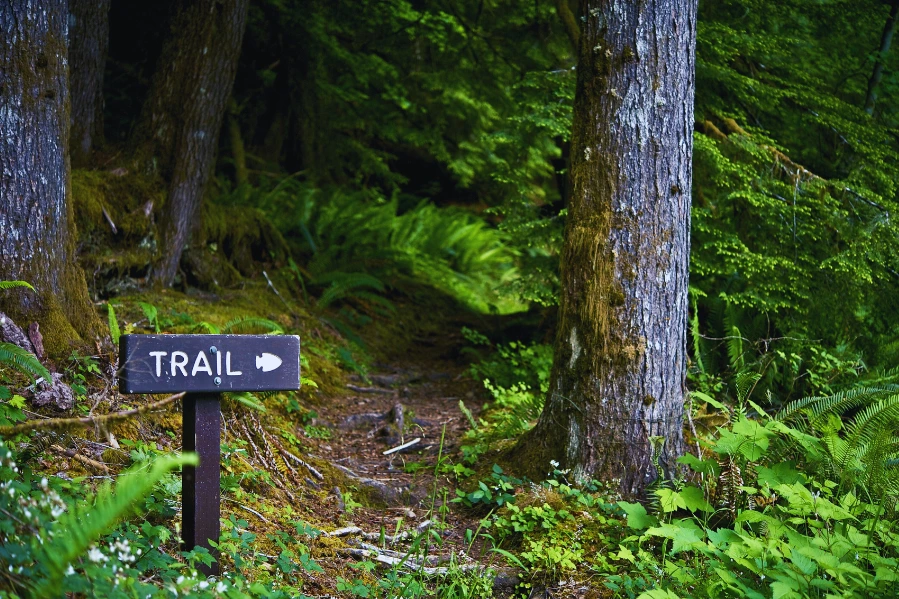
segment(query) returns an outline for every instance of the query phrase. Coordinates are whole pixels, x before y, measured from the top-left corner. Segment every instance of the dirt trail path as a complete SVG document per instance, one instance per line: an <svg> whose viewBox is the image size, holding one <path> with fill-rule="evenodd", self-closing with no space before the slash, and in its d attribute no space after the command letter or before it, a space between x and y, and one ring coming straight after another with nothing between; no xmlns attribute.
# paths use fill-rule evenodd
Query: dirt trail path
<svg viewBox="0 0 899 599"><path fill-rule="evenodd" d="M344 471L352 483L338 493L332 489L335 503L351 503L363 498L385 507L356 507L339 519L354 524L369 532L395 533L399 520L403 529L413 528L429 518L445 521L441 535L446 542L442 552L463 549L466 528L476 529L478 521L452 510L440 512L447 481L444 475L435 481L435 467L441 455L455 458L462 436L470 428L459 407L460 399L477 414L486 399L483 387L467 375L468 362L457 351L465 341L457 334L420 337L411 350L385 364L376 364L365 381L358 377L349 384L347 397L323 402L319 415L322 422L332 425L332 437L318 444L319 455ZM409 448L387 455L383 452L416 439L421 440ZM403 431L398 430L397 411L402 411ZM435 482L439 490L435 497Z"/></svg>

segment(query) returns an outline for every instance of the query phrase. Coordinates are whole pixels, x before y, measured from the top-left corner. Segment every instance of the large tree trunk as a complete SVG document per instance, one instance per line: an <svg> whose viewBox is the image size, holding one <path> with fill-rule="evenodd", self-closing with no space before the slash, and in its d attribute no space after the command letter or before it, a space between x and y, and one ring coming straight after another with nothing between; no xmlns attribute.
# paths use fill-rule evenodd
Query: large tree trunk
<svg viewBox="0 0 899 599"><path fill-rule="evenodd" d="M214 164L223 117L234 80L247 16L248 0L182 0L173 22L171 36L163 49L139 128L144 155L148 156L169 182L169 195L162 222L162 258L152 274L155 283L170 286L177 272L181 255L199 216L199 206Z"/></svg>
<svg viewBox="0 0 899 599"><path fill-rule="evenodd" d="M103 81L109 41L109 26L108 17L111 0L69 0L69 8L71 29L69 37L69 64L71 95L71 159L76 166L86 164L89 160L91 149L103 141Z"/></svg>
<svg viewBox="0 0 899 599"><path fill-rule="evenodd" d="M68 13L66 0L0 0L0 126L0 280L25 280L34 285L36 293L21 288L0 293L0 307L22 325L39 322L47 351L56 355L65 352L70 340L93 339L100 329L99 319L89 299L83 272L76 263L75 238L69 175L69 97L67 63L67 33Z"/></svg>
<svg viewBox="0 0 899 599"><path fill-rule="evenodd" d="M587 17L582 27L572 142L572 186L562 259L560 313L550 390L540 421L518 448L523 463L545 474L552 458L576 476L619 481L623 493L640 494L660 469L670 475L683 446L689 239L696 18L696 0L582 1L581 13Z"/></svg>

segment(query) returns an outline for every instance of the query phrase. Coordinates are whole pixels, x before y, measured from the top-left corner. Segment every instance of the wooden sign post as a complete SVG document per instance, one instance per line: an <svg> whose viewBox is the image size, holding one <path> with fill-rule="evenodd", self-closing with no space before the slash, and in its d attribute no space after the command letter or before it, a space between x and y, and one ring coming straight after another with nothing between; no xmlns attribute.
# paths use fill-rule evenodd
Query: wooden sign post
<svg viewBox="0 0 899 599"><path fill-rule="evenodd" d="M200 545L210 551L217 561L210 567L200 569L207 574L218 574L218 554L208 541L218 542L220 534L220 454L221 432L220 398L222 392L297 390L300 385L300 340L298 336L254 335L123 335L120 339L120 391L125 394L145 393L186 392L183 402L183 451L197 452L199 459L199 466L185 466L183 474L182 507L182 534L185 551Z"/></svg>

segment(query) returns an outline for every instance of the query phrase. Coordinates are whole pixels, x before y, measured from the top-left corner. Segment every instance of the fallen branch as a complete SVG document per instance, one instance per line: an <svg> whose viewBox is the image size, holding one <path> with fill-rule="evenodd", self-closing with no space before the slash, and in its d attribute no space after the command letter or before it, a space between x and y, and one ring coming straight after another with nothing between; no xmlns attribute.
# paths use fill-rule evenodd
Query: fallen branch
<svg viewBox="0 0 899 599"><path fill-rule="evenodd" d="M346 474L349 478L369 487L378 492L383 500L388 503L399 496L400 492L398 489L393 489L383 481L376 479L364 477L360 476L348 468L336 463L331 462L332 465Z"/></svg>
<svg viewBox="0 0 899 599"><path fill-rule="evenodd" d="M328 532L323 532L324 536L335 537L339 537L360 534L364 531L359 527L355 526L351 526Z"/></svg>
<svg viewBox="0 0 899 599"><path fill-rule="evenodd" d="M346 387L351 390L360 393L365 393L386 394L393 395L396 391L374 387L362 387L350 384L347 384Z"/></svg>
<svg viewBox="0 0 899 599"><path fill-rule="evenodd" d="M421 437L413 439L413 440L382 452L383 455L389 455L403 450L415 445L421 441Z"/></svg>
<svg viewBox="0 0 899 599"><path fill-rule="evenodd" d="M265 270L263 270L262 273L267 282L268 285L277 296L292 313L293 309L275 287L272 282L269 276Z"/></svg>
<svg viewBox="0 0 899 599"><path fill-rule="evenodd" d="M352 536L360 536L368 541L387 542L385 543L395 544L421 534L430 528L433 524L433 520L426 520L417 525L414 533L408 530L400 532L394 535L385 535L382 537L381 533L367 532L357 526L351 526L324 533L327 536L335 537Z"/></svg>
<svg viewBox="0 0 899 599"><path fill-rule="evenodd" d="M397 566L405 566L409 569L414 569L416 572L431 576L440 576L445 575L452 571L477 571L484 572L487 568L480 564L473 564L459 565L452 567L431 567L425 566L418 560L409 556L398 557L386 554L379 550L346 548L338 551L356 557L371 559L392 567Z"/></svg>
<svg viewBox="0 0 899 599"><path fill-rule="evenodd" d="M379 374L369 375L369 379L373 382L380 385L385 386L404 384L420 380L422 378L421 374L415 373L409 374Z"/></svg>
<svg viewBox="0 0 899 599"><path fill-rule="evenodd" d="M105 207L101 206L101 209L103 214L111 228L114 235L118 233L117 228L111 217L107 211Z"/></svg>
<svg viewBox="0 0 899 599"><path fill-rule="evenodd" d="M278 448L283 454L290 458L298 464L304 467L316 478L321 481L324 480L323 474L306 462L294 455L290 452L283 448L283 446Z"/></svg>
<svg viewBox="0 0 899 599"><path fill-rule="evenodd" d="M73 450L68 450L58 445L54 444L49 447L50 449L57 453L76 460L90 468L104 473L109 475L109 469L105 464L96 461L80 454Z"/></svg>
<svg viewBox="0 0 899 599"><path fill-rule="evenodd" d="M272 523L261 514L257 511L241 503L229 498L225 497L224 500L229 501L235 504L245 510L253 514L267 524L271 524Z"/></svg>
<svg viewBox="0 0 899 599"><path fill-rule="evenodd" d="M52 418L44 420L33 420L12 426L0 426L0 436L9 436L28 431L42 429L52 429L78 427L90 427L118 420L124 419L163 407L185 397L183 392L137 408L103 415L78 418Z"/></svg>

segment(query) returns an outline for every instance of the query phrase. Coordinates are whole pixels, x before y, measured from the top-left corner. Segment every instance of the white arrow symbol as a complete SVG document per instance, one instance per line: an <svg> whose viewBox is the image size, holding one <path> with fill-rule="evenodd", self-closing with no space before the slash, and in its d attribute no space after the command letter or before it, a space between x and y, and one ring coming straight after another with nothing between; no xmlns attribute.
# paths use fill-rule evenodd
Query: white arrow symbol
<svg viewBox="0 0 899 599"><path fill-rule="evenodd" d="M264 372L269 372L279 368L282 363L282 359L278 356L268 353L262 353L262 356L256 356L256 368L260 369Z"/></svg>

